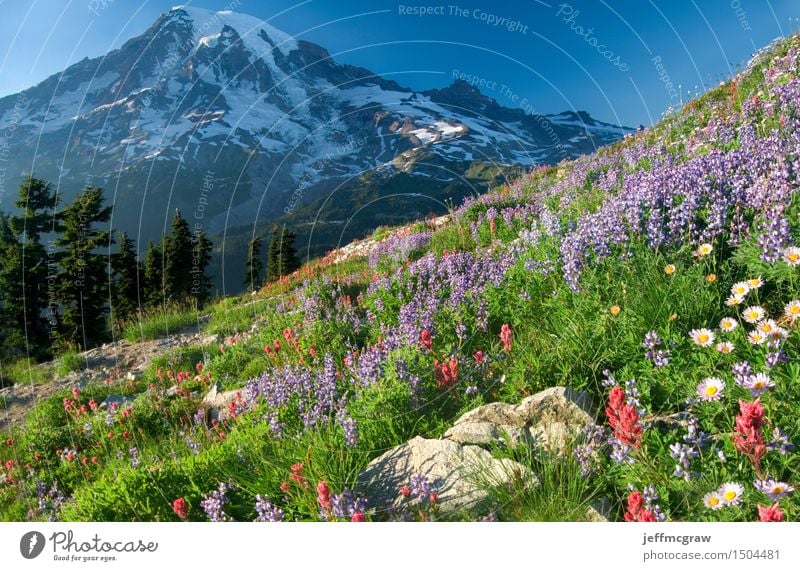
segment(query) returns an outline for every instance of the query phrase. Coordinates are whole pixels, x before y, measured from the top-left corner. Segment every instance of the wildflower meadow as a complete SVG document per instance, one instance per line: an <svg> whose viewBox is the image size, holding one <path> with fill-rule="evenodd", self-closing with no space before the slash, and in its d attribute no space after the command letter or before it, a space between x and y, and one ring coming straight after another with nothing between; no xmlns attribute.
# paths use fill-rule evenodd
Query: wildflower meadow
<svg viewBox="0 0 800 571"><path fill-rule="evenodd" d="M437 227L425 221L384 233L368 254L338 260L318 259L251 297L217 301L202 327L208 342L170 350L157 358L142 375L111 369L105 381L72 387L36 404L24 424L9 428L0 439L0 518L10 520L91 521L303 521L584 520L589 507L604 504L605 518L614 521L797 521L800 516L800 340L800 217L800 38L793 37L758 53L745 72L615 145L579 159L539 169L485 195L466 200ZM489 448L493 458L511 458L537 475L535 485L520 479L483 483L490 505L484 513L442 509L442 490L424 474L414 474L394 490L400 500L388 505L362 491L358 476L373 459L414 437L439 438L464 414L486 403L514 403L555 385L585 391L592 399L593 421L569 436L562 453L508 439Z"/></svg>

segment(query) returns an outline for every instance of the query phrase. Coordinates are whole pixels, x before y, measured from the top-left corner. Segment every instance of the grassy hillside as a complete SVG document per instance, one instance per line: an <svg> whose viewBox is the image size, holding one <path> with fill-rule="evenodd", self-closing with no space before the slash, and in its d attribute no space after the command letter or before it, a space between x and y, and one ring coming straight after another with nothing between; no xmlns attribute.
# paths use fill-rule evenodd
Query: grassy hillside
<svg viewBox="0 0 800 571"><path fill-rule="evenodd" d="M122 375L40 402L25 425L3 436L0 517L84 520L320 519L317 483L326 482L336 498L331 519L386 518L379 505L365 510L353 493L357 475L376 455L417 435L439 437L459 415L485 402L517 401L548 386L565 385L590 392L597 407L596 421L572 443L573 454L555 458L531 450L505 449L494 451L532 465L542 485L491 490L497 520L580 518L587 504L601 497L611 502L613 518L709 521L797 520L800 426L798 316L800 312L800 227L797 195L800 145L800 38L791 38L758 55L744 73L651 127L589 157L539 170L480 198L468 199L440 229L418 224L397 232L384 232L368 254L337 263L320 259L260 293L256 305L230 298L212 309L208 330L227 336L218 347L190 347L165 355L137 380ZM222 390L239 389L225 422L208 423L200 401L215 382ZM109 394L137 397L104 411L96 407ZM436 518L423 505L409 517ZM443 362L457 370L443 376Z"/></svg>

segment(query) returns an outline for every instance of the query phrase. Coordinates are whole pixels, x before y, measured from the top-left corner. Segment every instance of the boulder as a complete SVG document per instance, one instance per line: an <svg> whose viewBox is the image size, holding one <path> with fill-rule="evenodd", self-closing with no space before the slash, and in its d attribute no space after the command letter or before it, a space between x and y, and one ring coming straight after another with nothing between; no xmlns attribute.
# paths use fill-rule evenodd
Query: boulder
<svg viewBox="0 0 800 571"><path fill-rule="evenodd" d="M460 512L480 513L486 508L485 504L488 497L487 488L521 481L528 485L536 485L538 481L529 469L511 459L497 459L485 450L477 446L464 446L452 441L416 437L411 440L388 451L371 462L359 476L359 489L366 494L374 508L387 510L402 504L404 499L400 493L401 488L409 483L412 476L418 473L426 476L433 489L439 496L438 503L441 514Z"/></svg>
<svg viewBox="0 0 800 571"><path fill-rule="evenodd" d="M571 437L588 423L592 422L591 401L588 393L564 387L553 387L526 398L517 405L496 402L484 405L470 411L461 416L443 437L462 444L485 445L507 442L512 445L535 442L555 453L563 453Z"/></svg>

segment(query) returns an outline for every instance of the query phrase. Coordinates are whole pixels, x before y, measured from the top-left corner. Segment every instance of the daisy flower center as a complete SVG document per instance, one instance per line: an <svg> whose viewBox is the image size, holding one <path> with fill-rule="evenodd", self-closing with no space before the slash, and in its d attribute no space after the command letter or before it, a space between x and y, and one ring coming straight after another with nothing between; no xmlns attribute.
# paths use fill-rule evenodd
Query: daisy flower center
<svg viewBox="0 0 800 571"><path fill-rule="evenodd" d="M708 342L709 338L709 337L707 334L703 333L698 335L698 341L702 343Z"/></svg>
<svg viewBox="0 0 800 571"><path fill-rule="evenodd" d="M709 505L713 507L718 505L720 501L718 497L714 496L708 499L708 501Z"/></svg>
<svg viewBox="0 0 800 571"><path fill-rule="evenodd" d="M736 492L732 490L731 490L724 492L724 498L726 501L730 501L734 500L737 496Z"/></svg>
<svg viewBox="0 0 800 571"><path fill-rule="evenodd" d="M715 386L711 385L711 386L706 387L705 392L707 395L712 396L718 393L718 388Z"/></svg>

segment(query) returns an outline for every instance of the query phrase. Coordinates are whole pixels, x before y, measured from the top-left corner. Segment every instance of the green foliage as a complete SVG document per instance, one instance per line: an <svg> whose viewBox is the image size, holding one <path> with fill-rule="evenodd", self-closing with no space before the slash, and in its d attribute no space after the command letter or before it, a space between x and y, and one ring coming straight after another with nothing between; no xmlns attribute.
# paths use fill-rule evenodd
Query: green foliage
<svg viewBox="0 0 800 571"><path fill-rule="evenodd" d="M261 250L262 242L261 237L257 235L252 238L248 243L248 248L244 284L248 291L255 291L259 289L263 279L262 274L264 265L261 256Z"/></svg>
<svg viewBox="0 0 800 571"><path fill-rule="evenodd" d="M181 215L179 210L176 210L172 224L171 233L164 241L164 279L167 302L185 303L192 290L192 279L194 268L193 244L192 235L187 222Z"/></svg>
<svg viewBox="0 0 800 571"><path fill-rule="evenodd" d="M55 364L53 370L54 375L60 377L66 376L70 373L78 370L85 365L85 358L80 355L76 350L68 350L60 355Z"/></svg>
<svg viewBox="0 0 800 571"><path fill-rule="evenodd" d="M120 232L117 240L118 252L112 255L111 263L114 276L112 288L112 302L111 307L113 320L117 324L129 319L140 307L140 291L140 287L144 286L142 271L137 256L134 242L129 238L125 232Z"/></svg>
<svg viewBox="0 0 800 571"><path fill-rule="evenodd" d="M180 330L192 326L199 327L199 312L194 308L172 304L167 306L158 307L144 311L124 324L123 329L123 334L126 339L132 342L138 342L176 333Z"/></svg>
<svg viewBox="0 0 800 571"><path fill-rule="evenodd" d="M63 343L89 348L106 337L106 305L108 294L107 256L98 252L100 248L109 246L110 232L96 228L110 219L111 207L103 207L103 194L101 189L90 187L79 193L71 204L58 214L58 230L61 234L54 242L59 250L55 257L60 269L56 277L56 292L60 309L59 336Z"/></svg>

